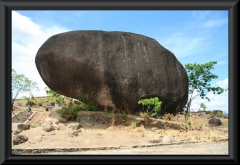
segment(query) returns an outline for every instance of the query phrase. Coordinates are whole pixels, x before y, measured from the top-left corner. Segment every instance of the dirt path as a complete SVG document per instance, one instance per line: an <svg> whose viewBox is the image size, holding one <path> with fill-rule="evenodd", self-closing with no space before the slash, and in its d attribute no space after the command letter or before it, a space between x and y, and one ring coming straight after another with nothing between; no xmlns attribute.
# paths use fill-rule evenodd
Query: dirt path
<svg viewBox="0 0 240 165"><path fill-rule="evenodd" d="M164 145L153 147L134 148L128 149L123 149L103 150L88 151L68 152L62 152L42 153L38 153L35 155L169 155L167 154L176 155L228 155L228 142L209 142L205 143L196 143L168 145Z"/></svg>

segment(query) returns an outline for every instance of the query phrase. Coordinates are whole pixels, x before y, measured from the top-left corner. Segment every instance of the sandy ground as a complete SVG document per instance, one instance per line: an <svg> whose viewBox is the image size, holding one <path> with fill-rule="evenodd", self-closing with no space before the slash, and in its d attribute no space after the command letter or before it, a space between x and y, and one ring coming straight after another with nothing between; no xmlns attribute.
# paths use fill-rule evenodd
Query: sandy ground
<svg viewBox="0 0 240 165"><path fill-rule="evenodd" d="M215 153L211 150L214 146L222 148L215 154L228 154L228 143L224 142L218 143L212 141L222 139L228 139L228 132L226 127L206 127L201 131L196 130L186 131L182 132L178 130L164 129L158 129L154 128L150 129L145 129L143 126L141 127L132 128L131 126L112 126L105 129L90 129L82 128L78 135L73 137L69 136L68 131L62 130L55 130L55 134L53 135L48 132L43 131L41 126L47 116L51 112L42 110L36 110L34 117L27 123L31 125L30 130L23 131L18 135L24 135L28 137L28 141L18 145L12 145L12 149L46 148L74 148L109 147L122 147L121 151L119 150L89 151L81 152L81 154L109 154L113 153L117 154L130 153L136 154L143 153L147 154L148 153L157 153L168 154L166 153L187 154L191 153L194 154L208 154ZM173 142L176 143L199 142L197 143L193 143L185 144L187 148L180 145L173 145L178 148L173 149L175 148L168 146L151 147L134 149L131 146L151 145L157 143L150 143L150 139L157 139L164 136L170 136L173 138ZM41 135L42 138L42 142L33 144L29 142L35 137ZM198 145L198 144L202 144L202 152ZM79 155L79 152L74 153ZM20 111L15 113L22 112ZM73 152L70 153L74 154Z"/></svg>

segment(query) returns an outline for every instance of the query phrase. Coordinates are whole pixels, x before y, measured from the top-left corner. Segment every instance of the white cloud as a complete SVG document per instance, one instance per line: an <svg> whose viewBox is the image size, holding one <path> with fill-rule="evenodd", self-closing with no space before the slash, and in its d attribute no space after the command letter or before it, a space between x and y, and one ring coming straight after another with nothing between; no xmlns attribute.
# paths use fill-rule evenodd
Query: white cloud
<svg viewBox="0 0 240 165"><path fill-rule="evenodd" d="M227 113L228 111L228 90L227 92L223 92L223 93L219 95L217 94L213 94L213 92L209 92L207 95L207 97L210 99L210 103L209 101L205 99L201 99L199 96L197 97L192 101L191 110L195 111L199 110L201 102L202 104L203 102L206 106L207 107L206 110L221 110ZM228 86L228 78L226 78L226 79L218 81L217 82L216 84L219 86L223 88L227 88ZM194 93L194 95L196 94L198 93Z"/></svg>
<svg viewBox="0 0 240 165"><path fill-rule="evenodd" d="M46 95L44 88L46 85L41 78L35 64L35 57L40 46L51 36L59 33L68 31L65 27L52 26L44 29L39 25L35 23L29 18L18 13L14 11L12 13L12 68L16 70L18 74L23 74L31 80L38 83L38 86L40 90L40 92L33 91L33 95L36 96L42 96ZM19 98L20 97L25 94L21 94L23 95L19 95Z"/></svg>
<svg viewBox="0 0 240 165"><path fill-rule="evenodd" d="M225 79L221 81L221 80L216 82L217 86L221 87L222 88L227 89L228 87L228 78Z"/></svg>
<svg viewBox="0 0 240 165"><path fill-rule="evenodd" d="M228 20L226 19L211 19L213 20L209 20L203 23L203 24L200 26L205 28L218 27L224 25L228 23Z"/></svg>
<svg viewBox="0 0 240 165"><path fill-rule="evenodd" d="M186 33L188 32L182 33L184 32L176 32L166 38L163 38L159 40L159 44L160 43L167 49L171 50L172 54L173 52L177 58L190 56L200 52L204 51L204 48L206 45L206 37L200 35L192 36ZM195 51L198 50L198 52ZM203 46L204 44L205 46Z"/></svg>

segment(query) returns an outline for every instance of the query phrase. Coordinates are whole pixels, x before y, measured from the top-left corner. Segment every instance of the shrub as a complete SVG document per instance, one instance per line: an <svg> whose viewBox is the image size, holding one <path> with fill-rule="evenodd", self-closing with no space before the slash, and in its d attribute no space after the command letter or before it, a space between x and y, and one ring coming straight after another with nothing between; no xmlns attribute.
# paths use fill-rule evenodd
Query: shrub
<svg viewBox="0 0 240 165"><path fill-rule="evenodd" d="M74 117L75 119L77 115L77 111L81 108L80 107L79 105L74 105L70 102L68 106L67 107L63 107L61 112L61 116L67 119L74 120Z"/></svg>
<svg viewBox="0 0 240 165"><path fill-rule="evenodd" d="M77 96L78 100L82 103L84 109L88 111L96 111L97 109L97 107L95 103L94 104L96 97L94 93L95 92L90 92L92 93L89 95L84 96L86 97L81 96Z"/></svg>
<svg viewBox="0 0 240 165"><path fill-rule="evenodd" d="M131 126L132 128L136 128L136 122L135 121L131 121Z"/></svg>
<svg viewBox="0 0 240 165"><path fill-rule="evenodd" d="M175 116L172 114L168 113L164 115L164 119L169 120L170 120Z"/></svg>
<svg viewBox="0 0 240 165"><path fill-rule="evenodd" d="M148 116L148 113L146 112L140 112L140 117L144 119Z"/></svg>
<svg viewBox="0 0 240 165"><path fill-rule="evenodd" d="M77 123L78 121L80 124L81 120L81 117L78 117L77 119Z"/></svg>
<svg viewBox="0 0 240 165"><path fill-rule="evenodd" d="M154 106L150 113L148 113L152 116L150 117L156 117L159 112L161 109L162 102L160 101L159 101L158 97L154 97L156 98L144 99L140 99L138 102L138 104L142 104L143 106L143 112L144 110L144 106L147 106L147 111L150 110L151 106Z"/></svg>
<svg viewBox="0 0 240 165"><path fill-rule="evenodd" d="M217 111L216 117L217 116L218 117L222 117L223 115L223 114L221 111Z"/></svg>
<svg viewBox="0 0 240 165"><path fill-rule="evenodd" d="M122 118L125 118L127 115L124 111L121 115Z"/></svg>

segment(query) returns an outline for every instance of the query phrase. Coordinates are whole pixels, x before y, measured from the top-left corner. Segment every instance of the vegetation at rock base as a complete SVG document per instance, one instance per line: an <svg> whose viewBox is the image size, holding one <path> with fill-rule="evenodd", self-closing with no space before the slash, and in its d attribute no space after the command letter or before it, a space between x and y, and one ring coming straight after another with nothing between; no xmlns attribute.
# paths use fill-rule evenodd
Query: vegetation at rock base
<svg viewBox="0 0 240 165"><path fill-rule="evenodd" d="M99 109L96 104L95 102L96 96L94 93L95 92L91 92L89 95L83 96L77 96L78 100L82 103L84 109L88 111L97 111Z"/></svg>
<svg viewBox="0 0 240 165"><path fill-rule="evenodd" d="M61 116L67 119L74 120L76 118L77 114L77 113L80 109L81 108L80 105L76 105L71 102L65 107L62 107Z"/></svg>
<svg viewBox="0 0 240 165"><path fill-rule="evenodd" d="M159 101L158 97L153 97L155 98L145 99L140 99L138 102L138 104L142 104L143 108L143 112L145 111L144 108L145 105L147 108L147 110L146 110L149 116L153 117L157 117L158 114L161 109L162 102L160 101ZM153 106L152 110L151 111L151 106ZM150 109L150 113L149 111Z"/></svg>

